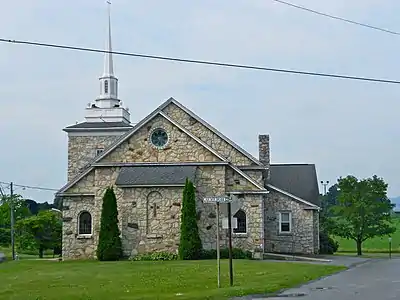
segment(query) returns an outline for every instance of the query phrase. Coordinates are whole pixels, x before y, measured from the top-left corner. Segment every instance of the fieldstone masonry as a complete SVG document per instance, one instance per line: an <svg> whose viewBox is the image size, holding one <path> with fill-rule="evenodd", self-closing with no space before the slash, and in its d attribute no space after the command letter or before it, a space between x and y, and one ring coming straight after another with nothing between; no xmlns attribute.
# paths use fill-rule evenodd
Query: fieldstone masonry
<svg viewBox="0 0 400 300"><path fill-rule="evenodd" d="M259 189L229 166L211 164L221 160L163 117L159 115L150 121L108 155L103 158L101 162L116 163L150 162L155 163L175 162L210 163L210 165L198 165L195 177L197 204L197 217L200 236L205 249L216 248L216 223L215 204L203 204L202 199L207 196L219 196L234 191L243 191L242 208L246 215L247 231L241 234L233 234L233 245L247 250L253 250L264 243L266 251L283 252L315 253L318 248L318 213L282 194L272 191L268 195L257 193ZM64 198L63 251L64 259L94 258L98 239L103 194L108 186L114 186L119 214L119 224L125 257L144 252L159 250L176 252L179 244L180 216L183 187L138 187L120 188L114 184L121 168L116 167L97 167L65 192L71 195ZM172 102L163 112L236 166L242 167L243 171L261 186L265 184L265 172L245 167L255 164L250 158L215 134ZM69 179L76 174L78 169L86 164L89 158L93 158L95 149L101 144L105 147L111 144L118 136L102 137L86 137L69 137ZM277 215L280 210L291 211L293 216L293 231L291 235L279 236ZM149 142L149 136L153 129L163 127L169 134L168 146L161 150L152 147ZM92 217L92 235L78 236L78 217L83 210L89 212ZM260 136L259 145L263 152L259 159L269 168L269 136ZM227 231L220 229L221 247L227 246ZM219 226L222 228L222 214Z"/></svg>
<svg viewBox="0 0 400 300"><path fill-rule="evenodd" d="M313 254L317 252L316 249L319 249L319 244L316 245L318 238L318 232L315 232L314 227L318 221L318 213L314 210L307 209L309 207L292 200L289 197L271 190L265 200L265 220L264 224L265 236L265 251L270 252L288 253L309 254ZM291 233L279 233L279 212L292 212L292 228Z"/></svg>
<svg viewBox="0 0 400 300"><path fill-rule="evenodd" d="M103 136L90 136L89 132L87 136L70 136L68 140L68 182L81 171L80 170L86 166L96 155L96 149L105 148L112 144L114 142L120 137L119 135Z"/></svg>

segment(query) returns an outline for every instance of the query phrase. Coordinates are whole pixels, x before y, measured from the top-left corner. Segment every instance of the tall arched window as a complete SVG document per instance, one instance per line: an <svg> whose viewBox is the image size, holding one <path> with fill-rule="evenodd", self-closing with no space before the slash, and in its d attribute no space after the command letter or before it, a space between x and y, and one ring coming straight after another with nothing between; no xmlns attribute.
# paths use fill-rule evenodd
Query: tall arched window
<svg viewBox="0 0 400 300"><path fill-rule="evenodd" d="M78 234L92 234L92 218L90 213L86 211L82 212L81 212L78 219Z"/></svg>
<svg viewBox="0 0 400 300"><path fill-rule="evenodd" d="M105 80L104 85L104 93L106 93L107 95L109 87L108 84L109 84L108 80Z"/></svg>
<svg viewBox="0 0 400 300"><path fill-rule="evenodd" d="M239 210L234 216L237 220L237 228L234 228L233 231L235 233L246 233L247 231L247 225L246 214L243 210Z"/></svg>

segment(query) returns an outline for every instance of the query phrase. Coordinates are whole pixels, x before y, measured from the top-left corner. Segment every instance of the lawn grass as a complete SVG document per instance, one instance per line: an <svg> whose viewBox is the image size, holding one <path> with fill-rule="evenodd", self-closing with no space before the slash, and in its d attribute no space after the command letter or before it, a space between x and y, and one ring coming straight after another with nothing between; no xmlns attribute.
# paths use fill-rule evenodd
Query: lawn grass
<svg viewBox="0 0 400 300"><path fill-rule="evenodd" d="M18 259L37 259L39 258L38 254L34 254L33 252L28 253L20 252L17 248L16 250L16 254L18 255ZM1 247L0 245L0 252L4 253L7 258L7 259L11 260L12 258L12 249L9 247ZM42 258L53 258L52 251L48 250L46 251L44 251L44 257Z"/></svg>
<svg viewBox="0 0 400 300"><path fill-rule="evenodd" d="M221 264L221 282L222 288L217 289L216 266L216 261L177 261L155 262L129 262L67 261L63 262L26 260L0 264L0 300L35 300L44 299L48 300L93 299L99 300L106 299L158 299L162 300L175 299L227 299L233 296L270 293L297 285L345 269L345 267L299 263L277 263L263 261L241 260L234 260L234 287L230 288L229 284L228 261L222 260Z"/></svg>
<svg viewBox="0 0 400 300"><path fill-rule="evenodd" d="M389 253L389 246L388 235L383 237L378 237L368 240L364 242L362 247L364 253ZM392 236L392 245L391 249L392 253L400 253L400 218L397 217L393 219L393 223L397 228L396 232ZM355 241L351 240L347 240L339 237L334 237L335 240L339 242L339 247L338 252L356 252L356 245Z"/></svg>

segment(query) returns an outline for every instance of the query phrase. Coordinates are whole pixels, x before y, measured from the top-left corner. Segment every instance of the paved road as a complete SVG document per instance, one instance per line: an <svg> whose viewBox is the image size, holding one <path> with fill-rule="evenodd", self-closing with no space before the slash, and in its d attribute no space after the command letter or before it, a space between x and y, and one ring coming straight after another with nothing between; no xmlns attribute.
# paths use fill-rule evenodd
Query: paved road
<svg viewBox="0 0 400 300"><path fill-rule="evenodd" d="M285 291L277 297L267 298L253 298L260 300L262 299L269 300L295 299L304 300L383 300L400 299L400 259L396 258L391 260L387 259L378 259L370 260L346 271L322 279L305 285L299 288L291 289Z"/></svg>

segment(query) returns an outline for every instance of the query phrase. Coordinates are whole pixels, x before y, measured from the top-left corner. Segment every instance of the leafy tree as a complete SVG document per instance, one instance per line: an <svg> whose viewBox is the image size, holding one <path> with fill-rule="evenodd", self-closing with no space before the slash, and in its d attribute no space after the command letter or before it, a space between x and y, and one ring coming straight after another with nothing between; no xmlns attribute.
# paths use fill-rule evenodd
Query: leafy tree
<svg viewBox="0 0 400 300"><path fill-rule="evenodd" d="M389 235L395 232L396 228L391 223L391 211L393 206L387 196L387 185L383 179L379 178L375 175L371 178L359 180L355 177L350 175L338 180L338 187L340 191L338 198L338 203L332 208L334 225L332 229L334 234L341 237L354 240L357 246L357 254L362 256L362 243L367 240L376 236L380 236Z"/></svg>
<svg viewBox="0 0 400 300"><path fill-rule="evenodd" d="M103 197L103 200L101 216L101 223L99 237L99 241L97 249L97 256L98 260L103 261L115 261L119 260L122 256L122 244L120 236L120 231L118 227L118 214L116 197L113 188L107 188Z"/></svg>
<svg viewBox="0 0 400 300"><path fill-rule="evenodd" d="M36 215L23 219L19 220L16 224L16 228L19 233L19 241L21 245L25 245L34 241L35 246L39 253L39 257L42 258L44 250L49 249L53 249L61 245L62 222L59 215L53 212L48 210L49 211L41 211Z"/></svg>
<svg viewBox="0 0 400 300"><path fill-rule="evenodd" d="M10 228L11 222L11 200L14 207L14 218L15 222L31 215L29 210L25 203L25 201L21 195L15 195L12 197L8 195L0 199L0 228Z"/></svg>
<svg viewBox="0 0 400 300"><path fill-rule="evenodd" d="M11 243L11 232L10 227L11 229L11 200L13 199L14 209L14 216L15 222L24 218L30 216L30 211L26 206L23 199L21 195L15 195L11 198L9 195L1 198L0 201L0 245L5 246L9 246Z"/></svg>
<svg viewBox="0 0 400 300"><path fill-rule="evenodd" d="M196 204L195 189L193 183L188 179L186 179L185 188L184 186L183 195L181 213L180 237L179 252L179 258L183 260L193 260L201 258L202 250L202 243L198 232L198 228L196 214Z"/></svg>

